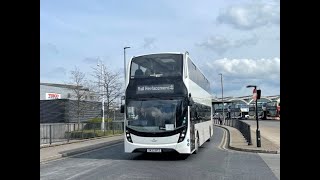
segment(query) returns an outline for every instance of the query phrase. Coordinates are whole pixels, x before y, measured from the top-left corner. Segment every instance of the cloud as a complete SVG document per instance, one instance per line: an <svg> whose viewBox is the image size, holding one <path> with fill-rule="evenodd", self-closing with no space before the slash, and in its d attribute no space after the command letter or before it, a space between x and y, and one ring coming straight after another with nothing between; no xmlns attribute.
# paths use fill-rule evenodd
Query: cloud
<svg viewBox="0 0 320 180"><path fill-rule="evenodd" d="M280 75L280 59L276 57L277 58L269 59L256 59L258 60L250 59L229 59L225 58L212 61L213 62L208 62L206 63L206 67L217 72L222 73L226 76L234 78L247 78L258 79L263 78L261 79L268 78L278 78Z"/></svg>
<svg viewBox="0 0 320 180"><path fill-rule="evenodd" d="M45 51L55 54L59 54L59 50L55 44L53 43L41 43L40 48L44 50L41 51Z"/></svg>
<svg viewBox="0 0 320 180"><path fill-rule="evenodd" d="M216 19L218 23L223 24L228 24L237 29L245 30L249 30L257 28L263 26L273 24L280 25L280 2L275 1L273 2L266 3L260 2L256 2L248 4L236 5L230 6L220 12L220 13Z"/></svg>
<svg viewBox="0 0 320 180"><path fill-rule="evenodd" d="M61 84L65 84L69 82L68 80L69 78L70 77L66 76L66 69L65 69L62 67L58 67L48 72L41 72L40 75L40 82L55 83Z"/></svg>
<svg viewBox="0 0 320 180"><path fill-rule="evenodd" d="M213 51L217 52L218 54L222 54L232 47L232 46L229 40L222 36L211 36L213 37L209 37L205 42L199 43L196 45L203 47L204 47Z"/></svg>
<svg viewBox="0 0 320 180"><path fill-rule="evenodd" d="M151 37L147 38L144 38L144 41L143 48L147 49L156 47L154 46L156 39L154 38L149 38Z"/></svg>
<svg viewBox="0 0 320 180"><path fill-rule="evenodd" d="M83 62L89 64L97 64L98 60L98 58L94 57L88 57L84 59L83 58Z"/></svg>
<svg viewBox="0 0 320 180"><path fill-rule="evenodd" d="M206 75L210 81L212 89L215 94L221 95L221 80L218 74L221 73L223 74L223 79L224 93L227 96L237 96L248 95L248 91L250 93L246 87L246 85L252 84L257 86L263 89L264 95L273 95L280 94L280 59L276 57L271 59L230 59L224 58L205 63L201 68Z"/></svg>
<svg viewBox="0 0 320 180"><path fill-rule="evenodd" d="M257 44L259 40L257 36L255 35L251 37L246 39L230 40L226 38L223 36L212 36L210 37L205 41L201 43L198 43L195 45L209 49L215 52L220 55L233 48L239 48L243 46L248 46L255 45Z"/></svg>
<svg viewBox="0 0 320 180"><path fill-rule="evenodd" d="M224 89L224 95L225 97L230 96L237 97L241 96L245 96L252 95L252 88L246 88L246 84L241 85L243 86L239 86L233 89ZM280 95L280 86L275 85L266 83L262 84L259 84L257 88L261 90L261 95L264 96ZM221 88L220 91L217 93L217 97L221 98ZM226 83L228 83L227 81Z"/></svg>
<svg viewBox="0 0 320 180"><path fill-rule="evenodd" d="M50 71L46 73L45 73L47 77L62 77L66 76L67 72L66 74L66 69L63 67L56 67L54 68Z"/></svg>
<svg viewBox="0 0 320 180"><path fill-rule="evenodd" d="M56 31L68 31L74 33L79 33L87 35L89 32L89 30L90 26L84 26L83 23L85 21L78 21L71 18L69 18L73 16L63 14L62 12L58 13L50 13L47 11L40 10L40 19L41 23L45 24L45 26L47 26L51 27Z"/></svg>
<svg viewBox="0 0 320 180"><path fill-rule="evenodd" d="M259 40L257 36L255 35L253 36L252 37L247 39L243 39L237 40L235 41L233 46L236 47L246 46L255 45L257 44Z"/></svg>

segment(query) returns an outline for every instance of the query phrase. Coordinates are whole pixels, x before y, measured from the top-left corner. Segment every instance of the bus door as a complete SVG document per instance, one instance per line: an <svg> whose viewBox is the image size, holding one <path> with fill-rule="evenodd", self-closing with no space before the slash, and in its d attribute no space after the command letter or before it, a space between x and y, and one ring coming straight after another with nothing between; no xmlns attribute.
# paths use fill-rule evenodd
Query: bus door
<svg viewBox="0 0 320 180"><path fill-rule="evenodd" d="M190 152L192 152L195 148L195 121L193 120L194 116L193 117L192 107L191 109L189 105L188 110L189 108L190 126Z"/></svg>
<svg viewBox="0 0 320 180"><path fill-rule="evenodd" d="M190 152L194 150L195 148L195 131L194 124L193 121L190 125L190 149L191 147Z"/></svg>

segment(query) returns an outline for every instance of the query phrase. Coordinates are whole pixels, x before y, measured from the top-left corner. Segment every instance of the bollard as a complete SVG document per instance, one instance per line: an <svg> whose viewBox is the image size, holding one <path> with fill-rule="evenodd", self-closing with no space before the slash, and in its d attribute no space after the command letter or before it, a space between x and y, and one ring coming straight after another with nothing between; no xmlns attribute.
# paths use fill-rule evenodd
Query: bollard
<svg viewBox="0 0 320 180"><path fill-rule="evenodd" d="M49 142L51 146L52 142L52 138L51 136L52 128L51 130L52 126L50 123L49 128Z"/></svg>
<svg viewBox="0 0 320 180"><path fill-rule="evenodd" d="M67 124L68 131L67 135L68 133L67 142L69 142L71 134L70 128L70 124Z"/></svg>
<svg viewBox="0 0 320 180"><path fill-rule="evenodd" d="M94 132L94 138L96 136L95 131L95 126L93 126ZM93 125L94 125L94 124L93 123Z"/></svg>
<svg viewBox="0 0 320 180"><path fill-rule="evenodd" d="M83 129L83 124L82 124L81 137L82 140L83 138L83 133L84 127Z"/></svg>
<svg viewBox="0 0 320 180"><path fill-rule="evenodd" d="M261 138L260 134L260 130L258 128L256 131L256 135L257 147L261 147L261 139L259 138Z"/></svg>
<svg viewBox="0 0 320 180"><path fill-rule="evenodd" d="M251 138L251 134L250 125L248 125L248 132L249 130L248 135L248 145L252 145Z"/></svg>

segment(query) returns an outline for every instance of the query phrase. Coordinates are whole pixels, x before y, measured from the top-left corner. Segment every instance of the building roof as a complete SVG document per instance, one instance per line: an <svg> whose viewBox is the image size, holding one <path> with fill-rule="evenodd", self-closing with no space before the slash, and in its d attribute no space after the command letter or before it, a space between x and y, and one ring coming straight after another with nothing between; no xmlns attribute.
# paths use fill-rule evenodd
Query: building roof
<svg viewBox="0 0 320 180"><path fill-rule="evenodd" d="M76 85L64 84L50 83L41 83L40 81L40 85L50 86L54 87L58 87L70 89L73 89L77 87ZM89 91L88 90L90 89L86 88L83 88L83 86L78 86L83 90Z"/></svg>
<svg viewBox="0 0 320 180"><path fill-rule="evenodd" d="M228 103L229 103L237 101L241 101L249 105L253 100L252 97L252 95L248 96L243 96L235 97L229 96L231 97L225 97L223 98L223 102ZM276 101L280 99L280 95L274 95L272 96L261 96L260 100L261 99L265 99L271 101ZM222 98L213 98L212 101L215 105L216 104L222 103Z"/></svg>

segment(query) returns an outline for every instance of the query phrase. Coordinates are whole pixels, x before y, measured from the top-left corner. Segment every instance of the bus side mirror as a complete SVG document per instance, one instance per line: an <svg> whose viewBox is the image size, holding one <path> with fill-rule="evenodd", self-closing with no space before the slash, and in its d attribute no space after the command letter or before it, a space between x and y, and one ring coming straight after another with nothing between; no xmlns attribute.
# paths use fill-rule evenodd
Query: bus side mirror
<svg viewBox="0 0 320 180"><path fill-rule="evenodd" d="M123 113L124 113L124 105L121 105L121 106L120 110L121 108L120 112Z"/></svg>
<svg viewBox="0 0 320 180"><path fill-rule="evenodd" d="M188 106L192 106L194 102L193 101L191 97L191 93L189 93L188 100Z"/></svg>

